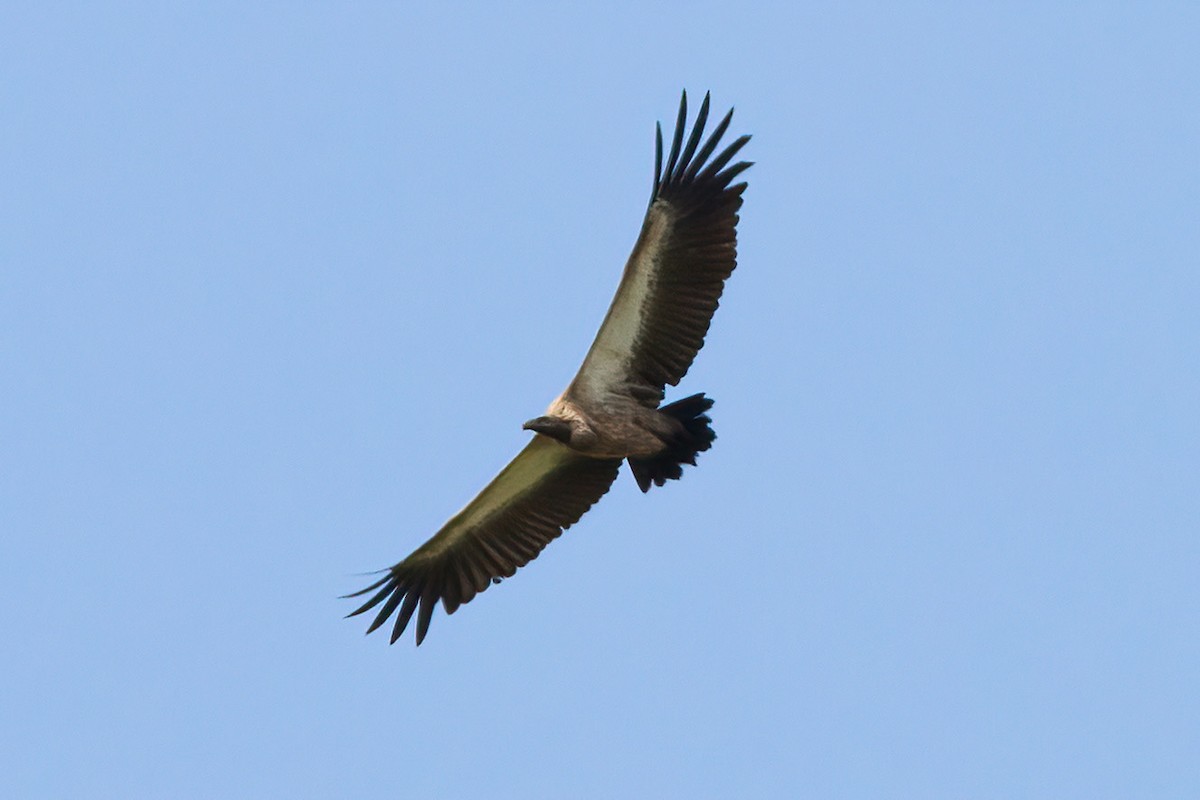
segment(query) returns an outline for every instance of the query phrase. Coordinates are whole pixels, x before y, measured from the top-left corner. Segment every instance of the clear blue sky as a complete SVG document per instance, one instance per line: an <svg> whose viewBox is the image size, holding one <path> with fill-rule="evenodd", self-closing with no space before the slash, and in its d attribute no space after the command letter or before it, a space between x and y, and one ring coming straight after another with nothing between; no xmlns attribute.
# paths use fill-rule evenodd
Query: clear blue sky
<svg viewBox="0 0 1200 800"><path fill-rule="evenodd" d="M0 796L27 798L493 797L1198 798L1200 785L1200 12L1194 4L837 4L836 10L722 3L512 6L346 3L30 4L0 12L0 600L3 628ZM572 376L607 306L643 214L651 182L654 121L671 119L682 87L737 108L732 131L753 133L739 260L704 351L679 392L711 393L719 442L682 481L644 497L626 473L605 500L527 569L448 618L439 611L424 647L369 636L340 596L426 539L523 445L522 421L539 413Z"/></svg>

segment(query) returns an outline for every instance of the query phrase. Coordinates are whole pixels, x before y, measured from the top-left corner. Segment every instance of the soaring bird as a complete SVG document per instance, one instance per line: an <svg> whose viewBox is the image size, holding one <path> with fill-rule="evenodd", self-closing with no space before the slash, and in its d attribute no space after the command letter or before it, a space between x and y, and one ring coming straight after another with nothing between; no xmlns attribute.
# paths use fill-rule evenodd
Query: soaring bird
<svg viewBox="0 0 1200 800"><path fill-rule="evenodd" d="M665 168L661 125L656 125L655 179L643 225L609 310L575 378L542 415L523 424L535 434L531 441L482 491L431 538L374 583L347 598L375 593L349 616L359 615L383 603L366 633L381 627L398 609L390 639L394 644L417 612L416 643L422 644L439 599L448 615L538 556L545 546L573 524L609 490L625 460L642 492L682 476L682 464L694 465L698 453L708 450L715 438L707 413L714 401L699 393L662 406L665 385L678 385L701 348L726 280L736 266L736 225L746 183L731 184L751 163L730 163L751 137L743 134L713 157L732 119L732 108L701 145L709 109L709 95L705 96L686 142L687 97L684 91Z"/></svg>

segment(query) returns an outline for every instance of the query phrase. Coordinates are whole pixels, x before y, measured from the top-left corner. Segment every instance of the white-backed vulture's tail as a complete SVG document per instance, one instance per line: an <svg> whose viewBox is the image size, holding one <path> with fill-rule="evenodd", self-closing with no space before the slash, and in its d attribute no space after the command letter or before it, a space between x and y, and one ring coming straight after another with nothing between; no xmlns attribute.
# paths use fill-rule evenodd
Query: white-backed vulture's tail
<svg viewBox="0 0 1200 800"><path fill-rule="evenodd" d="M629 458L628 462L641 491L648 492L652 484L661 487L669 480L682 478L682 464L696 465L696 455L709 449L717 436L710 425L711 420L706 413L715 402L702 393L690 396L661 407L658 411L675 419L682 424L682 432L669 442L663 452L650 458Z"/></svg>

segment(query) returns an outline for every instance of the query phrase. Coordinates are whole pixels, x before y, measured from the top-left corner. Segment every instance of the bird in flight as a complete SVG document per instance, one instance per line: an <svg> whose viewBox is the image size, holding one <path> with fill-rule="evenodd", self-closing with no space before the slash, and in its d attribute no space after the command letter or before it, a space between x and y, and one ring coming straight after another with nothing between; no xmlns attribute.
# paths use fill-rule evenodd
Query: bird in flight
<svg viewBox="0 0 1200 800"><path fill-rule="evenodd" d="M650 202L640 233L609 310L576 376L544 414L523 424L535 434L531 441L483 490L432 537L373 584L347 597L372 596L348 616L360 615L382 604L367 631L373 632L396 614L390 637L394 644L417 613L416 643L423 642L438 600L448 614L537 557L546 545L574 523L609 490L625 460L642 492L682 476L682 464L694 465L697 454L709 449L715 438L707 413L714 401L699 393L662 406L665 385L676 385L683 378L703 344L725 282L736 266L736 225L746 183L731 184L751 163L730 163L751 137L743 134L713 157L732 119L732 108L701 145L709 110L709 95L705 96L687 139L687 97L684 91L665 167L661 126L656 126L655 172Z"/></svg>

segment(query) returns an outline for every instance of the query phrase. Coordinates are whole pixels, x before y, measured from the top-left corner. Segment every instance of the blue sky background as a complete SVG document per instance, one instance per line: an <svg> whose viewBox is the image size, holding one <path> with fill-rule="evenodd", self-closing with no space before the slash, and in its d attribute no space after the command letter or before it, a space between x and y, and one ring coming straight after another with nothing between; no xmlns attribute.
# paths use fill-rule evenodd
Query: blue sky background
<svg viewBox="0 0 1200 800"><path fill-rule="evenodd" d="M835 9L711 3L507 5L374 3L30 4L0 12L0 610L4 632L0 795L27 798L459 797L1190 798L1200 796L1200 56L1195 4L837 4ZM523 445L522 429L571 378L614 291L650 192L654 120L671 120L681 87L737 108L732 131L754 133L738 268L684 392L711 393L719 443L684 480L644 497L625 473L608 497L531 566L447 619L439 610L425 646L364 636L343 595L429 537Z"/></svg>

